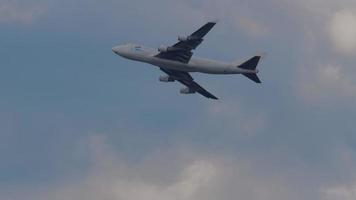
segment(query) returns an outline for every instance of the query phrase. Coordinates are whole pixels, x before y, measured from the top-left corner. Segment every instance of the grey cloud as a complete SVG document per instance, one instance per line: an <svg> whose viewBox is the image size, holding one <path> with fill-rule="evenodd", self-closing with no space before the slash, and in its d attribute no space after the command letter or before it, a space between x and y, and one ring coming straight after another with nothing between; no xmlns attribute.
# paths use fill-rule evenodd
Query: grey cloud
<svg viewBox="0 0 356 200"><path fill-rule="evenodd" d="M10 1L6 0L1 0L0 3L0 24L31 24L36 20L47 12L48 8L48 4L44 1L26 1L14 0Z"/></svg>
<svg viewBox="0 0 356 200"><path fill-rule="evenodd" d="M348 10L342 10L337 12L336 12L332 18L329 27L330 25L330 36L333 43L336 49L342 53L353 55L356 55L356 12L355 13L352 12Z"/></svg>
<svg viewBox="0 0 356 200"><path fill-rule="evenodd" d="M298 89L302 97L307 101L312 103L331 102L337 102L335 103L343 102L349 104L355 100L356 96L356 83L353 81L351 73L347 73L347 70L353 70L345 68L346 67L337 66L326 63L327 64L317 64L317 66L311 66L307 69L303 67L302 68L304 71L301 72L300 76Z"/></svg>
<svg viewBox="0 0 356 200"><path fill-rule="evenodd" d="M323 189L322 191L324 195L323 199L326 200L354 200L356 197L356 186L354 185L351 185L347 186L336 186L331 188Z"/></svg>
<svg viewBox="0 0 356 200"><path fill-rule="evenodd" d="M243 199L269 200L296 199L316 199L309 194L318 192L306 185L296 190L295 183L289 177L270 175L264 172L264 167L255 165L252 159L245 159L199 153L190 148L182 150L177 149L168 154L158 152L152 155L146 155L147 159L136 164L127 162L119 157L113 152L103 137L94 135L88 138L88 143L90 155L92 161L91 170L86 176L75 179L68 179L62 183L54 185L29 186L23 189L1 195L1 199L10 200L25 199L58 199L79 200L110 199L129 200L133 199L162 200L178 200L205 199L209 200L238 198ZM167 180L165 172L171 174L171 179ZM176 163L180 167L173 167Z"/></svg>

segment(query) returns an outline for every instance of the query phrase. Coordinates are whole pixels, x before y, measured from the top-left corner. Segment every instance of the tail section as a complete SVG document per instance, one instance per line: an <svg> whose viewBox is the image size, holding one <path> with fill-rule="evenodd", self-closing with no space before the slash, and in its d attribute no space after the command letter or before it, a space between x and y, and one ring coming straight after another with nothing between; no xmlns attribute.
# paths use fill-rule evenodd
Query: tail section
<svg viewBox="0 0 356 200"><path fill-rule="evenodd" d="M243 74L243 75L256 83L262 83L257 75L258 74Z"/></svg>
<svg viewBox="0 0 356 200"><path fill-rule="evenodd" d="M246 70L250 70L252 72L247 73L243 73L241 74L253 81L257 83L261 83L261 82L258 76L257 77L258 69L257 71L257 66L259 63L262 57L263 56L255 56L237 66L238 68Z"/></svg>
<svg viewBox="0 0 356 200"><path fill-rule="evenodd" d="M258 64L261 58L261 56L255 56L253 57L247 61L238 66L239 68L249 70L256 70Z"/></svg>

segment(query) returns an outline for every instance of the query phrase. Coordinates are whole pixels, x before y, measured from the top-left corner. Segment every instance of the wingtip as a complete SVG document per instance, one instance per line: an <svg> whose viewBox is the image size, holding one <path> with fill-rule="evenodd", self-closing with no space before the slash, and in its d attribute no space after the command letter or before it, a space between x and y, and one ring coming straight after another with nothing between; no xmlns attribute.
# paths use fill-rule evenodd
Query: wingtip
<svg viewBox="0 0 356 200"><path fill-rule="evenodd" d="M217 19L209 21L209 23L217 24L219 21L219 19Z"/></svg>
<svg viewBox="0 0 356 200"><path fill-rule="evenodd" d="M265 58L269 55L265 52L258 52L255 54L261 58L261 60L267 59Z"/></svg>

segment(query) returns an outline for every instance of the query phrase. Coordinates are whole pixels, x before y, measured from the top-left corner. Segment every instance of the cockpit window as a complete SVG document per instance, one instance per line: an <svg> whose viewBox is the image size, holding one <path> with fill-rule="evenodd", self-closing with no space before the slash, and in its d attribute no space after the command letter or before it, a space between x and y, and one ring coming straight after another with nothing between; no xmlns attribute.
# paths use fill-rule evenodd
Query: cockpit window
<svg viewBox="0 0 356 200"><path fill-rule="evenodd" d="M144 52L144 48L142 46L136 45L134 46L133 47L133 51L140 52Z"/></svg>

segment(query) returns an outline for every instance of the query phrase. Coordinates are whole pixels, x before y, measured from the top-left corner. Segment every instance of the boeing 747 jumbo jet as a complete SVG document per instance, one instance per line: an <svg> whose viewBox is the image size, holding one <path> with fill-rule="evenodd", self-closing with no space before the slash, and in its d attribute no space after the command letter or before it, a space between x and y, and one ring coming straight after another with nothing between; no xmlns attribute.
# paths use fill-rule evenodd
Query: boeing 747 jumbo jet
<svg viewBox="0 0 356 200"><path fill-rule="evenodd" d="M203 58L193 57L193 52L203 41L204 36L215 26L216 22L209 22L203 26L198 30L189 36L179 36L178 39L180 41L172 46L161 46L156 50L139 45L131 44L122 45L112 48L112 51L118 55L131 60L147 63L159 67L166 75L160 76L159 81L164 82L172 82L177 81L186 86L180 90L180 93L185 94L189 94L198 93L208 98L215 99L219 99L195 82L189 72L197 72L209 74L241 74L257 83L261 83L261 82L257 75L258 71L256 68L262 56L255 56L244 62L234 63L229 63L211 60Z"/></svg>

